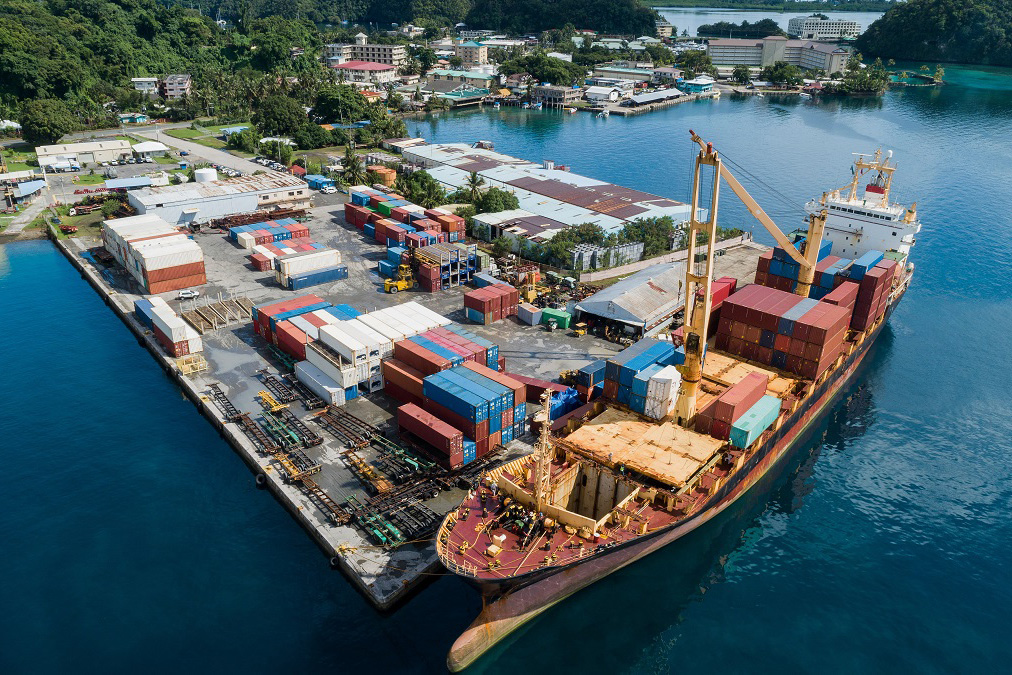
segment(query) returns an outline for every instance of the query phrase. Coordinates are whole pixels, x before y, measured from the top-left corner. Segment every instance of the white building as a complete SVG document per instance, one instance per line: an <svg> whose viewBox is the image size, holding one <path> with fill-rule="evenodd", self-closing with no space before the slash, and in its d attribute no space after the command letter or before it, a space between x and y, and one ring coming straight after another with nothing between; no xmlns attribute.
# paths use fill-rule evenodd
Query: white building
<svg viewBox="0 0 1012 675"><path fill-rule="evenodd" d="M788 25L788 34L807 40L830 40L855 38L861 33L861 26L856 21L840 19L826 19L816 16L790 18Z"/></svg>
<svg viewBox="0 0 1012 675"><path fill-rule="evenodd" d="M584 93L586 100L596 103L615 102L619 100L623 97L623 92L619 87L597 86L591 86L586 89Z"/></svg>
<svg viewBox="0 0 1012 675"><path fill-rule="evenodd" d="M790 40L781 36L769 36L762 39L714 39L709 42L708 50L712 63L716 66L769 66L781 60L805 69L823 69L826 73L843 72L850 55L846 49L830 44L815 41L797 40Z"/></svg>
<svg viewBox="0 0 1012 675"><path fill-rule="evenodd" d="M168 147L161 143L156 141L147 141L135 144L132 148L133 152L139 157L145 158L149 157L164 156L168 151Z"/></svg>
<svg viewBox="0 0 1012 675"><path fill-rule="evenodd" d="M309 208L311 195L307 184L298 178L280 172L215 181L188 183L163 187L142 188L128 193L128 201L140 215L153 214L171 224L203 223L213 219L243 213L274 210L280 208Z"/></svg>
<svg viewBox="0 0 1012 675"><path fill-rule="evenodd" d="M673 25L665 20L659 20L655 22L657 36L663 38L668 37L672 37Z"/></svg>
<svg viewBox="0 0 1012 675"><path fill-rule="evenodd" d="M35 148L40 166L48 166L59 163L70 162L75 162L81 165L121 160L132 156L132 149L130 143L125 140L108 140L110 141L91 142L42 146Z"/></svg>
<svg viewBox="0 0 1012 675"><path fill-rule="evenodd" d="M131 78L131 82L134 89L148 96L154 96L158 94L158 77L140 77L138 78Z"/></svg>
<svg viewBox="0 0 1012 675"><path fill-rule="evenodd" d="M373 62L356 60L329 66L338 74L339 79L343 78L344 82L377 85L393 82L397 79L396 66Z"/></svg>
<svg viewBox="0 0 1012 675"><path fill-rule="evenodd" d="M406 64L408 59L406 46L402 44L369 44L366 34L360 33L355 36L355 44L337 43L324 45L324 57L327 64L332 66L344 63L348 61L365 61L387 65L398 68Z"/></svg>

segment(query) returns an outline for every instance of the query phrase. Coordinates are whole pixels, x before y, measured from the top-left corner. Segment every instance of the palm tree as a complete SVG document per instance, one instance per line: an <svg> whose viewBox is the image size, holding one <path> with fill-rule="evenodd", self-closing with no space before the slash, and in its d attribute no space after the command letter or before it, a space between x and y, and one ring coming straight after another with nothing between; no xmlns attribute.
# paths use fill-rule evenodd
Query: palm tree
<svg viewBox="0 0 1012 675"><path fill-rule="evenodd" d="M464 188L469 197L469 200L472 204L476 202L481 192L481 188L485 183L484 179L475 172L471 172L467 179Z"/></svg>
<svg viewBox="0 0 1012 675"><path fill-rule="evenodd" d="M346 156L344 166L344 179L351 185L358 185L363 183L366 178L366 173L361 158L353 153L350 158Z"/></svg>

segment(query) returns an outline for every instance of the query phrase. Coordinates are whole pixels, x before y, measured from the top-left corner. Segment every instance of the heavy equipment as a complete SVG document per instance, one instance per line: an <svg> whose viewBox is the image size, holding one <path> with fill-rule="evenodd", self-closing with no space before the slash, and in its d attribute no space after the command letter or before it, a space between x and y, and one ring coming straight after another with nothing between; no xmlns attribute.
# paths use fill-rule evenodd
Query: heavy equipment
<svg viewBox="0 0 1012 675"><path fill-rule="evenodd" d="M573 330L574 336L578 337L586 335L588 331L587 323L583 322L580 322L573 325Z"/></svg>
<svg viewBox="0 0 1012 675"><path fill-rule="evenodd" d="M384 290L388 293L396 293L402 290L417 288L418 284L411 269L410 265L405 264L401 264L398 268L397 276L394 278L384 279Z"/></svg>

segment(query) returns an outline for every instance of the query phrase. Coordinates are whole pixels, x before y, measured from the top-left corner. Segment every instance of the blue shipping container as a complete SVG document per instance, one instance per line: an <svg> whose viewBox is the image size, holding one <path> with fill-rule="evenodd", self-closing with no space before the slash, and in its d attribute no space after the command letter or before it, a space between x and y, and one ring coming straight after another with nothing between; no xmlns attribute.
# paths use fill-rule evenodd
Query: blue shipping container
<svg viewBox="0 0 1012 675"><path fill-rule="evenodd" d="M577 384L590 388L603 381L606 368L606 361L599 360L580 368L577 374Z"/></svg>
<svg viewBox="0 0 1012 675"><path fill-rule="evenodd" d="M631 395L631 387L619 386L616 398L617 402L624 405L628 405Z"/></svg>
<svg viewBox="0 0 1012 675"><path fill-rule="evenodd" d="M479 310L465 306L465 314L467 319L475 323L484 325L486 322L486 315L481 313ZM488 314L489 322L492 322L493 314Z"/></svg>
<svg viewBox="0 0 1012 675"><path fill-rule="evenodd" d="M653 364L643 369L634 376L632 384L632 393L637 396L646 397L647 393L648 385L650 378L665 367L658 364Z"/></svg>
<svg viewBox="0 0 1012 675"><path fill-rule="evenodd" d="M500 412L514 407L514 395L513 390L481 374L464 367L453 369L453 372L474 382L480 386L485 387L493 392L498 394L500 402Z"/></svg>
<svg viewBox="0 0 1012 675"><path fill-rule="evenodd" d="M513 440L513 426L509 425L502 429L501 440L502 443L507 443Z"/></svg>
<svg viewBox="0 0 1012 675"><path fill-rule="evenodd" d="M348 278L348 270L346 265L338 266L317 270L301 275L289 278L289 288L292 290L299 290L321 284L326 283L343 280Z"/></svg>
<svg viewBox="0 0 1012 675"><path fill-rule="evenodd" d="M621 367L636 356L644 352L651 347L659 343L655 340L647 338L639 341L635 343L618 354L608 359L606 365L605 378L614 381L619 381Z"/></svg>
<svg viewBox="0 0 1012 675"><path fill-rule="evenodd" d="M501 415L503 408L501 396L498 392L480 383L465 377L460 372L467 369L454 368L446 371L442 371L446 380L452 382L473 392L488 402L488 417L491 425L491 420L496 414Z"/></svg>
<svg viewBox="0 0 1012 675"><path fill-rule="evenodd" d="M359 389L357 385L354 385L345 389L345 398L346 402L354 399L359 396Z"/></svg>
<svg viewBox="0 0 1012 675"><path fill-rule="evenodd" d="M375 238L375 223L366 223L363 230L365 235L371 238Z"/></svg>
<svg viewBox="0 0 1012 675"><path fill-rule="evenodd" d="M394 263L399 265L401 263L403 254L407 253L409 249L398 246L394 246L387 249L387 261Z"/></svg>
<svg viewBox="0 0 1012 675"><path fill-rule="evenodd" d="M363 313L358 310L350 305L341 303L343 304L334 305L333 309L340 311L347 315L349 319L356 318Z"/></svg>
<svg viewBox="0 0 1012 675"><path fill-rule="evenodd" d="M153 305L148 299L140 298L134 301L134 309L136 317L140 323L141 323L150 330L153 330L153 315L152 313Z"/></svg>
<svg viewBox="0 0 1012 675"><path fill-rule="evenodd" d="M514 410L514 420L515 422L522 419L525 419L527 414L525 402L521 402L517 404Z"/></svg>
<svg viewBox="0 0 1012 675"><path fill-rule="evenodd" d="M475 423L480 423L488 418L489 408L489 402L474 392L448 379L443 375L445 371L423 378L423 395L437 403Z"/></svg>
<svg viewBox="0 0 1012 675"><path fill-rule="evenodd" d="M775 422L781 412L781 400L774 396L765 395L736 421L733 424L730 433L730 443L739 448L746 448L750 445L767 429Z"/></svg>
<svg viewBox="0 0 1012 675"><path fill-rule="evenodd" d="M377 269L380 276L389 278L395 276L397 271L397 266L393 263L387 260L380 260Z"/></svg>
<svg viewBox="0 0 1012 675"><path fill-rule="evenodd" d="M477 449L475 441L471 440L465 438L463 442L463 459L464 465L473 461L478 457L476 453Z"/></svg>
<svg viewBox="0 0 1012 675"><path fill-rule="evenodd" d="M632 411L642 414L645 414L645 404L646 400L644 396L640 396L633 393L630 397L629 406Z"/></svg>
<svg viewBox="0 0 1012 675"><path fill-rule="evenodd" d="M781 369L786 369L786 363L787 353L778 350L774 350L772 354L771 365L776 368Z"/></svg>
<svg viewBox="0 0 1012 675"><path fill-rule="evenodd" d="M329 302L324 302L317 303L304 307L280 313L269 319L269 325L273 333L276 329L277 322L286 320L296 316L326 308L331 306Z"/></svg>
<svg viewBox="0 0 1012 675"><path fill-rule="evenodd" d="M884 254L879 251L869 251L854 261L850 268L850 279L856 281L861 281L867 271L883 260Z"/></svg>

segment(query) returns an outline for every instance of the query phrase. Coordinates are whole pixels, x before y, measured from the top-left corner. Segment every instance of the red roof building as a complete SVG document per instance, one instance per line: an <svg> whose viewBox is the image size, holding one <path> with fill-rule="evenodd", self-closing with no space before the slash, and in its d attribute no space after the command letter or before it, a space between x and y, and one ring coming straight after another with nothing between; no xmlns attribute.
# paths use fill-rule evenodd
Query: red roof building
<svg viewBox="0 0 1012 675"><path fill-rule="evenodd" d="M367 61L348 61L344 63L332 65L331 68L339 72L339 77L343 76L346 81L373 84L382 84L396 80L396 67L389 65Z"/></svg>

